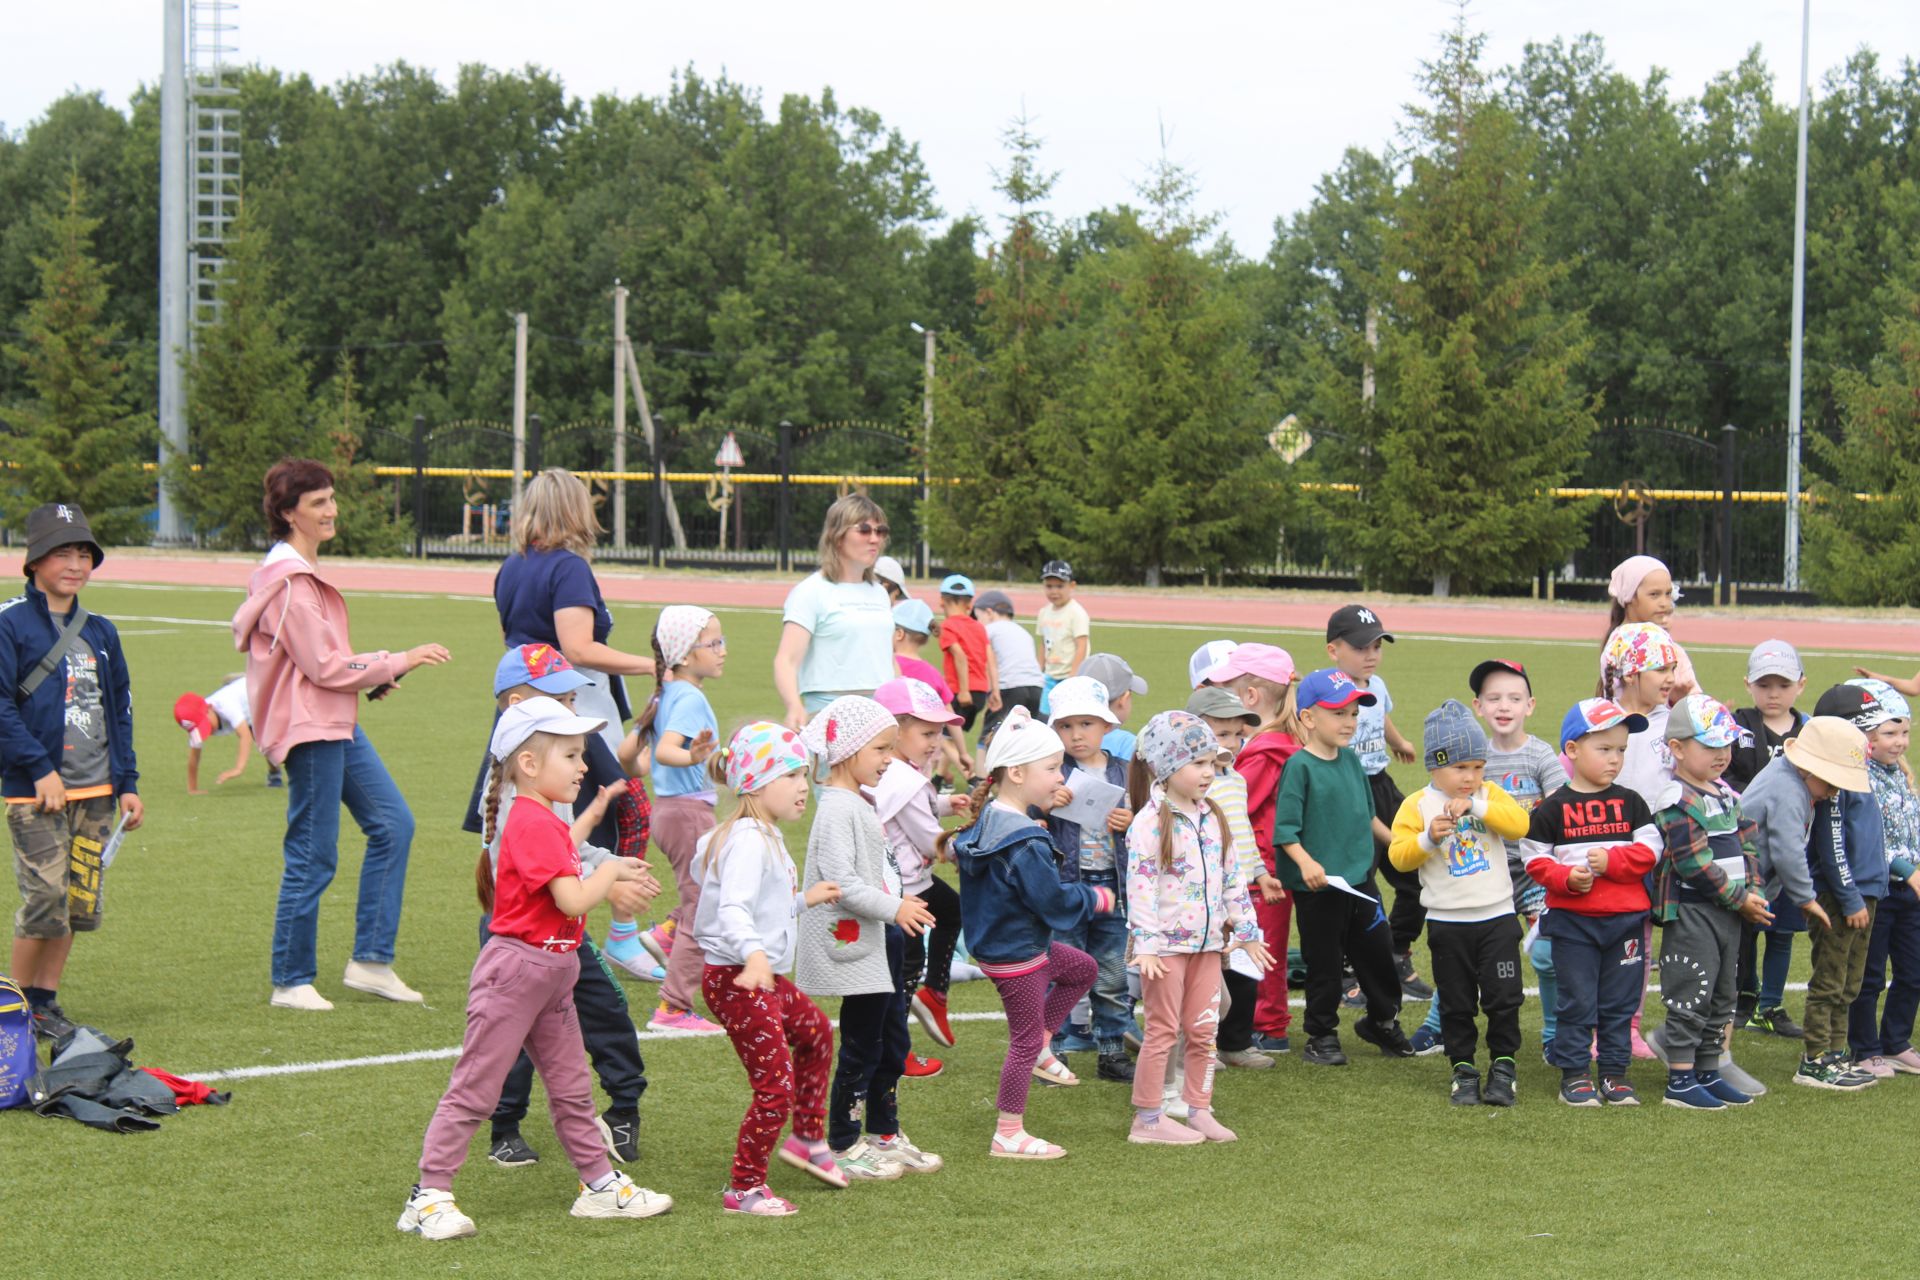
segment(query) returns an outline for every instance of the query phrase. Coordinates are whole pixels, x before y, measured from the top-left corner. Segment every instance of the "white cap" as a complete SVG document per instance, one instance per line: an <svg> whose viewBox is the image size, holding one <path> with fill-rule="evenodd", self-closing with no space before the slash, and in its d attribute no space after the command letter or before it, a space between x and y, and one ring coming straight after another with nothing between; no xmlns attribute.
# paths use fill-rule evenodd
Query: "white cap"
<svg viewBox="0 0 1920 1280"><path fill-rule="evenodd" d="M1228 639L1220 639L1207 642L1193 653L1189 661L1190 688L1199 689L1207 678L1207 673L1227 658L1238 646L1236 642Z"/></svg>
<svg viewBox="0 0 1920 1280"><path fill-rule="evenodd" d="M1769 675L1779 676L1795 683L1805 677L1803 664L1795 648L1783 640L1769 639L1756 646L1749 656L1746 679L1749 684Z"/></svg>
<svg viewBox="0 0 1920 1280"><path fill-rule="evenodd" d="M497 760L505 760L534 733L545 733L562 736L581 735L598 732L606 727L606 720L574 715L554 698L534 696L507 707L496 723L490 746L491 755Z"/></svg>
<svg viewBox="0 0 1920 1280"><path fill-rule="evenodd" d="M1109 691L1103 683L1088 676L1075 676L1059 681L1048 694L1049 712L1048 726L1056 725L1065 718L1089 716L1101 719L1117 727L1120 722L1109 707Z"/></svg>
<svg viewBox="0 0 1920 1280"><path fill-rule="evenodd" d="M873 572L876 578L892 583L900 589L904 595L908 589L903 567L898 559L892 556L882 555L875 562Z"/></svg>

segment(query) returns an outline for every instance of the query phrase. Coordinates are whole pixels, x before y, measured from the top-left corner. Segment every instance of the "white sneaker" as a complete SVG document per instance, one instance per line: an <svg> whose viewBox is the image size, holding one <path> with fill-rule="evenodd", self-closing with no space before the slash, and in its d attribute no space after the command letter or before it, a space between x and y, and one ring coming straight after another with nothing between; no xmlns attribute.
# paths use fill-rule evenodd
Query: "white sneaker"
<svg viewBox="0 0 1920 1280"><path fill-rule="evenodd" d="M867 1144L884 1161L896 1165L905 1173L926 1173L940 1170L943 1166L943 1159L938 1154L923 1151L910 1141L903 1131L895 1134L891 1140L870 1139Z"/></svg>
<svg viewBox="0 0 1920 1280"><path fill-rule="evenodd" d="M625 1173L615 1172L613 1183L600 1192L591 1190L581 1182L579 1193L570 1211L572 1216L583 1218L646 1218L662 1214L671 1209L673 1202L670 1196L637 1186Z"/></svg>
<svg viewBox="0 0 1920 1280"><path fill-rule="evenodd" d="M451 1193L447 1191L415 1188L397 1223L399 1231L416 1234L427 1240L444 1240L474 1236L476 1229L474 1221L459 1210Z"/></svg>
<svg viewBox="0 0 1920 1280"><path fill-rule="evenodd" d="M423 996L406 985L388 964L373 964L350 961L345 968L342 984L350 989L377 996L394 1002L423 1003Z"/></svg>
<svg viewBox="0 0 1920 1280"><path fill-rule="evenodd" d="M1190 1108L1180 1093L1163 1095L1163 1114L1176 1120L1184 1121L1190 1118Z"/></svg>
<svg viewBox="0 0 1920 1280"><path fill-rule="evenodd" d="M311 983L291 987L274 987L269 1004L274 1007L306 1011L328 1011L334 1008L331 1002L322 997Z"/></svg>

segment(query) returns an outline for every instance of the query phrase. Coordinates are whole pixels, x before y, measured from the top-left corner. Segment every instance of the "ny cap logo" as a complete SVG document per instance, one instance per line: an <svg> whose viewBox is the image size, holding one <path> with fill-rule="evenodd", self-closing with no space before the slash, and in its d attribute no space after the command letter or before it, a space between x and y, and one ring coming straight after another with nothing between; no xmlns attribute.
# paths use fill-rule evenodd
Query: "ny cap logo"
<svg viewBox="0 0 1920 1280"><path fill-rule="evenodd" d="M1377 622L1376 616L1368 609L1362 608L1357 611L1357 617L1365 624L1372 625Z"/></svg>

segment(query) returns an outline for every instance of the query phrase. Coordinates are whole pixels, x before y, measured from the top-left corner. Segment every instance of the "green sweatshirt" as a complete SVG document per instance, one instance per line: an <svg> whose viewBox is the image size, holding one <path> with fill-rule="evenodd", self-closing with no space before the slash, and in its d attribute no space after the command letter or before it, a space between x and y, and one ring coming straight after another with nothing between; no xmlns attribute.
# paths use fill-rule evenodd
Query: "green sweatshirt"
<svg viewBox="0 0 1920 1280"><path fill-rule="evenodd" d="M1366 774L1357 754L1350 748L1341 748L1334 760L1325 760L1303 747L1287 761L1278 787L1273 841L1277 876L1288 889L1307 892L1298 867L1282 850L1286 844L1299 844L1331 875L1338 875L1357 887L1370 875L1374 861L1373 804Z"/></svg>

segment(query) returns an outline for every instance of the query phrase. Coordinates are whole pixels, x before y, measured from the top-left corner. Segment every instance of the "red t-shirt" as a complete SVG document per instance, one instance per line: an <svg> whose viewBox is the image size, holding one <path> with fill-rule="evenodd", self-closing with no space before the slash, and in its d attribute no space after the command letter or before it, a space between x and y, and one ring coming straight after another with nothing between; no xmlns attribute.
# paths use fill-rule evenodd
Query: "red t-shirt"
<svg viewBox="0 0 1920 1280"><path fill-rule="evenodd" d="M924 660L906 655L895 654L896 668L900 676L922 681L934 689L944 703L951 704L954 694L951 687L938 670Z"/></svg>
<svg viewBox="0 0 1920 1280"><path fill-rule="evenodd" d="M978 702L994 691L987 688L987 666L988 640L984 626L966 614L954 614L943 619L940 645L944 658L944 671L947 682L957 695L961 685L952 650L957 645L966 658L968 669L967 690Z"/></svg>
<svg viewBox="0 0 1920 1280"><path fill-rule="evenodd" d="M582 920L564 915L546 886L557 877L581 875L581 861L568 827L551 809L529 797L516 796L509 810L500 844L491 932L551 951L568 952L578 948L583 935Z"/></svg>

